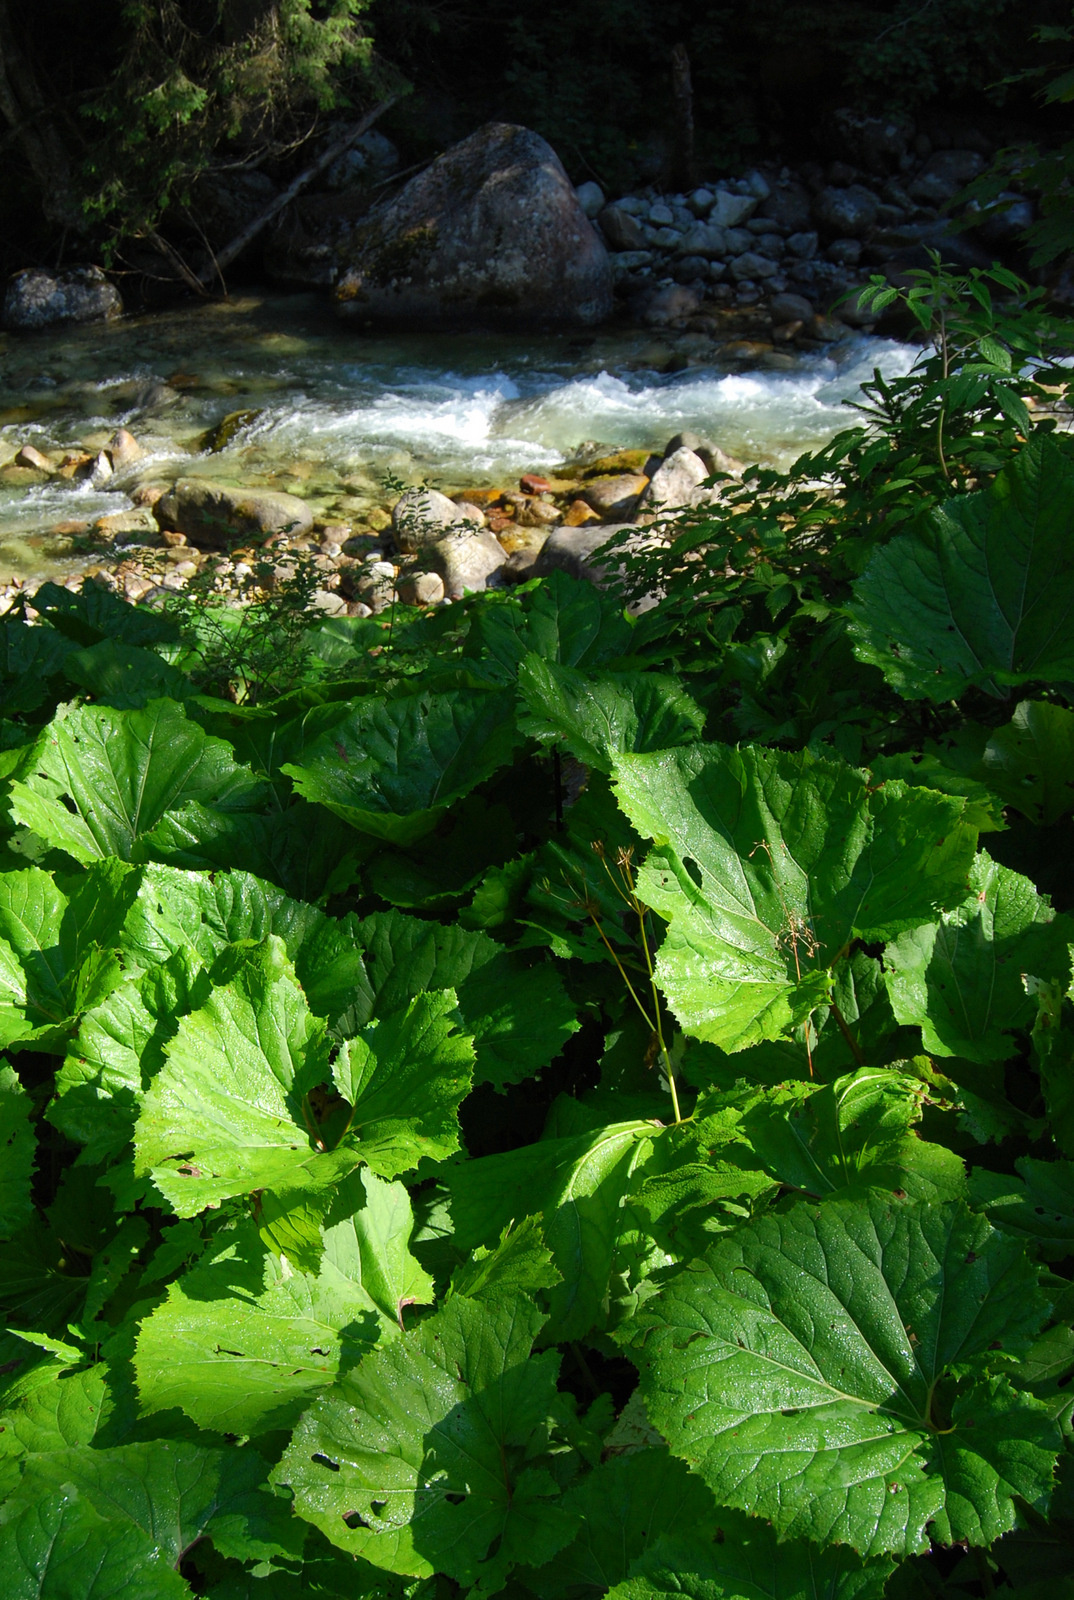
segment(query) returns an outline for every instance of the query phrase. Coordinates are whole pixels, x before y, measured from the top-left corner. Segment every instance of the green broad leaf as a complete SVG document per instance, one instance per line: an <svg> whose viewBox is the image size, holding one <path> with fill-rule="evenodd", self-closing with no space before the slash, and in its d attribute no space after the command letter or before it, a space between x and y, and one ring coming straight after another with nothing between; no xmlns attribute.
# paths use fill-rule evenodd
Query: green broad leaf
<svg viewBox="0 0 1074 1600"><path fill-rule="evenodd" d="M1003 816L1003 804L998 794L978 775L945 764L938 753L930 750L923 753L901 753L871 758L869 767L874 779L881 784L895 778L911 786L922 787L965 798L964 822L983 833L1003 830L1006 826Z"/></svg>
<svg viewBox="0 0 1074 1600"><path fill-rule="evenodd" d="M544 743L562 741L573 756L590 766L607 773L611 771L613 757L625 753L643 753L696 742L704 727L704 713L674 678L653 673L592 674L556 664L531 654L519 665L518 686L529 712L518 723L522 731Z"/></svg>
<svg viewBox="0 0 1074 1600"><path fill-rule="evenodd" d="M430 833L448 807L509 761L517 738L512 691L450 690L439 694L427 693L389 701L368 699L357 702L345 719L306 748L301 764L286 763L282 770L293 779L297 792L305 799L322 804L357 830L398 845L407 845Z"/></svg>
<svg viewBox="0 0 1074 1600"><path fill-rule="evenodd" d="M59 678L66 658L75 647L72 642L49 626L31 625L17 619L5 619L0 622L0 716L13 717L34 712L51 700L60 698L60 684L53 681Z"/></svg>
<svg viewBox="0 0 1074 1600"><path fill-rule="evenodd" d="M963 1540L976 1547L986 1547L1015 1526L1014 1503L1020 1499L1042 1515L1048 1508L1056 1459L1056 1443L1063 1438L1048 1406L1014 1389L1006 1376L993 1376L976 1381L953 1401L950 1430L939 1430L933 1445L934 1469L944 1478L945 1504L933 1521L933 1537L949 1545Z"/></svg>
<svg viewBox="0 0 1074 1600"><path fill-rule="evenodd" d="M759 1166L780 1184L821 1199L859 1195L873 1188L932 1202L957 1199L966 1192L965 1170L959 1155L943 1145L924 1142L912 1131L921 1118L928 1091L924 1083L890 1068L863 1068L820 1089L801 1083L742 1096L737 1136L723 1155L725 1159L736 1154L744 1167ZM709 1126L699 1102L700 1128ZM725 1096L713 1097L714 1102L726 1106Z"/></svg>
<svg viewBox="0 0 1074 1600"><path fill-rule="evenodd" d="M0 1570L17 1576L16 1596L94 1597L110 1595L182 1596L191 1592L175 1570L186 1551L203 1538L211 1540L220 1554L246 1559L301 1553L301 1541L284 1501L265 1486L266 1462L251 1449L208 1449L175 1440L156 1440L104 1449L69 1448L27 1458L19 1485L6 1503L0 1523ZM143 1587L144 1575L152 1575L154 1586Z"/></svg>
<svg viewBox="0 0 1074 1600"><path fill-rule="evenodd" d="M313 905L293 899L275 885L242 872L208 874L151 865L143 870L141 890L123 928L122 949L126 959L148 969L182 951L193 961L210 966L231 946L250 946L273 934L282 939L312 1011L333 1021L343 1012L359 1008L370 993L355 918L331 919Z"/></svg>
<svg viewBox="0 0 1074 1600"><path fill-rule="evenodd" d="M123 973L110 947L118 942L123 921L137 888L137 876L117 862L97 863L90 872L61 884L52 875L34 867L0 875L0 1044L28 1043L39 1049L60 1048L81 1015L107 996L122 981Z"/></svg>
<svg viewBox="0 0 1074 1600"><path fill-rule="evenodd" d="M629 654L635 627L625 615L621 601L591 584L556 571L543 581L540 588L520 598L476 614L465 647L465 657L494 668L504 683L514 684L522 661L531 653L548 662L591 670Z"/></svg>
<svg viewBox="0 0 1074 1600"><path fill-rule="evenodd" d="M295 1509L340 1548L390 1572L417 1577L442 1573L462 1584L496 1593L512 1565L525 1561L540 1566L572 1537L576 1520L559 1505L559 1489L548 1467L548 1432L556 1399L557 1353L531 1353L543 1317L523 1299L494 1308L459 1295L411 1331L366 1358L306 1411L273 1478L294 1489Z"/></svg>
<svg viewBox="0 0 1074 1600"><path fill-rule="evenodd" d="M0 1569L5 1573L6 1591L12 1600L97 1600L104 1595L122 1595L124 1600L189 1600L193 1593L184 1578L158 1553L151 1534L134 1521L109 1517L85 1497L52 1485L41 1485L34 1500L10 1501L0 1519Z"/></svg>
<svg viewBox="0 0 1074 1600"><path fill-rule="evenodd" d="M405 1010L383 1018L343 1044L331 1070L336 1089L350 1107L339 1155L348 1149L384 1178L415 1169L421 1159L443 1160L459 1148L458 1107L472 1085L473 1046L467 1037L456 1032L456 997L451 990L417 996Z"/></svg>
<svg viewBox="0 0 1074 1600"><path fill-rule="evenodd" d="M1033 1027L1032 1037L1047 1113L1047 1129L1065 1155L1074 1158L1074 1017L1068 997L1068 985L1063 981L1031 981L1030 986L1036 998L1037 1014Z"/></svg>
<svg viewBox="0 0 1074 1600"><path fill-rule="evenodd" d="M1031 682L1062 682L1074 679L1074 555L1068 535L1069 506L1074 495L1074 461L1057 442L1045 439L1026 445L985 491L953 497L876 551L855 587L850 607L852 640L858 658L880 668L894 688L907 699L950 700L974 685L1002 699L1010 686Z"/></svg>
<svg viewBox="0 0 1074 1600"><path fill-rule="evenodd" d="M455 1245L467 1253L480 1245L494 1246L506 1226L539 1215L554 1266L563 1279L549 1293L550 1317L545 1336L550 1343L576 1339L607 1322L612 1268L620 1233L629 1224L621 1205L636 1170L643 1163L659 1130L650 1122L636 1121L613 1125L570 1137L543 1140L510 1152L469 1161L445 1173L456 1228Z"/></svg>
<svg viewBox="0 0 1074 1600"><path fill-rule="evenodd" d="M404 1007L417 993L454 989L463 1025L475 1043L474 1079L500 1088L536 1074L558 1055L579 1025L575 1008L552 962L531 964L480 932L470 932L455 924L445 926L393 911L371 915L358 925L355 934L364 952L368 974L368 1000L358 993L348 1019L350 1026L361 1026L371 1015L386 1016Z"/></svg>
<svg viewBox="0 0 1074 1600"><path fill-rule="evenodd" d="M434 832L404 851L375 845L364 868L369 888L387 903L408 910L424 908L430 911L447 909L476 887L490 869L497 869L514 858L518 845L518 825L509 805L489 801L479 790L455 805Z"/></svg>
<svg viewBox="0 0 1074 1600"><path fill-rule="evenodd" d="M564 1494L563 1507L580 1518L579 1530L572 1541L539 1570L524 1573L524 1586L544 1600L582 1600L582 1596L601 1595L626 1579L639 1560L658 1542L668 1537L695 1538L703 1551L705 1535L715 1533L719 1515L707 1487L682 1462L661 1449L650 1448L603 1462Z"/></svg>
<svg viewBox="0 0 1074 1600"><path fill-rule="evenodd" d="M308 1095L330 1080L329 1049L324 1024L311 1016L280 939L271 936L251 952L230 983L213 991L204 1007L183 1018L165 1050L165 1063L147 1091L135 1130L135 1172L148 1175L179 1216L188 1217L224 1199L266 1189L296 1218L297 1235L289 1240L292 1266L316 1272L321 1238L316 1219L324 1217L336 1182L357 1164L353 1154L319 1149ZM269 1230L281 1221L273 1210Z"/></svg>
<svg viewBox="0 0 1074 1600"><path fill-rule="evenodd" d="M1060 1260L1074 1253L1074 1161L1044 1161L1023 1157L1015 1162L1015 1176L977 1168L970 1174L969 1199L1000 1230L1034 1242L1045 1259Z"/></svg>
<svg viewBox="0 0 1074 1600"><path fill-rule="evenodd" d="M266 881L286 894L307 901L318 901L347 860L363 847L352 829L320 808L297 800L285 809L261 815L220 811L194 801L166 814L144 841L143 850L150 859L174 866L209 871L238 870Z"/></svg>
<svg viewBox="0 0 1074 1600"><path fill-rule="evenodd" d="M849 1544L863 1555L910 1554L928 1548L927 1527L939 1519L944 1538L989 1541L1016 1524L1015 1495L1046 1507L1059 1431L1044 1428L1040 1405L974 1376L1026 1353L1049 1308L1019 1241L1003 1238L961 1204L891 1203L878 1195L767 1214L714 1241L703 1258L674 1276L618 1334L642 1369L641 1390L652 1421L723 1503L769 1519L781 1536ZM950 1393L963 1374L976 1377L970 1393ZM992 1460L978 1468L973 1454L978 1438ZM995 1418L995 1444L985 1444Z"/></svg>
<svg viewBox="0 0 1074 1600"><path fill-rule="evenodd" d="M83 1146L81 1162L96 1163L120 1157L130 1143L147 1088L164 1064L166 1044L174 1037L182 1017L206 1004L211 986L208 973L191 951L181 948L142 975L122 984L85 1015L55 1080L55 1095L45 1112L49 1121L74 1143Z"/></svg>
<svg viewBox="0 0 1074 1600"><path fill-rule="evenodd" d="M562 1281L561 1275L554 1265L538 1219L530 1216L517 1224L509 1223L504 1229L497 1245L491 1249L480 1247L472 1251L468 1260L455 1269L451 1278L450 1293L502 1305L511 1297L532 1295L536 1290L553 1287Z"/></svg>
<svg viewBox="0 0 1074 1600"><path fill-rule="evenodd" d="M983 756L983 776L993 791L1039 826L1051 826L1074 808L1074 712L1047 702L1024 701L1018 706L1010 723L990 734Z"/></svg>
<svg viewBox="0 0 1074 1600"><path fill-rule="evenodd" d="M1056 919L1047 901L1039 895L1029 879L996 864L982 851L972 865L965 901L935 922L903 933L885 950L885 969L893 1010L900 1023L920 1026L925 1049L941 1056L957 1056L973 1062L1006 1061L1018 1051L1014 1031L1032 1026L1037 1008L1035 998L1026 991L1025 974L1041 979L1069 979L1070 966L1069 942L1072 930L1066 918Z"/></svg>
<svg viewBox="0 0 1074 1600"><path fill-rule="evenodd" d="M62 706L23 765L23 776L9 784L12 816L48 844L65 851L84 865L113 855L127 862L141 857L145 839L168 812L200 799L225 812L255 809L264 791L249 771L235 763L230 746L205 734L172 700L154 700L142 709L122 711L103 707Z"/></svg>
<svg viewBox="0 0 1074 1600"><path fill-rule="evenodd" d="M89 691L96 702L120 709L143 708L150 700L164 698L180 701L193 696L195 689L189 678L153 651L109 638L89 647L68 654L63 665L64 675L73 683Z"/></svg>
<svg viewBox="0 0 1074 1600"><path fill-rule="evenodd" d="M52 1370L47 1380L21 1393L3 1410L0 1449L5 1456L20 1459L30 1454L42 1454L75 1446L88 1446L96 1442L98 1434L107 1429L115 1410L116 1403L102 1364L64 1372Z"/></svg>
<svg viewBox="0 0 1074 1600"><path fill-rule="evenodd" d="M846 1546L821 1547L801 1541L780 1541L773 1529L758 1518L720 1512L722 1538L718 1541L665 1535L632 1564L632 1574L609 1592L609 1600L662 1600L672 1596L687 1600L823 1600L881 1600L895 1563L884 1557L864 1562Z"/></svg>
<svg viewBox="0 0 1074 1600"><path fill-rule="evenodd" d="M0 1066L0 1236L9 1237L30 1220L33 1214L30 1188L36 1152L36 1140L31 1121L32 1103L13 1068L5 1064Z"/></svg>
<svg viewBox="0 0 1074 1600"><path fill-rule="evenodd" d="M405 1306L432 1300L432 1284L408 1251L413 1218L405 1189L363 1170L346 1179L325 1222L323 1259L315 1276L293 1271L264 1249L253 1224L246 1221L220 1235L210 1251L169 1288L167 1301L142 1322L134 1362L143 1412L153 1413L176 1407L202 1427L245 1436L294 1425L302 1409L382 1338L399 1334Z"/></svg>
<svg viewBox="0 0 1074 1600"><path fill-rule="evenodd" d="M39 1330L46 1334L65 1334L69 1322L76 1318L85 1302L88 1285L87 1267L40 1218L36 1217L8 1241L0 1244L0 1306L6 1323L10 1328Z"/></svg>
<svg viewBox="0 0 1074 1600"><path fill-rule="evenodd" d="M177 624L157 611L137 607L114 595L87 579L78 594L50 582L39 587L33 598L34 608L60 633L84 646L91 646L102 640L113 640L127 645L138 646L177 642L180 636Z"/></svg>
<svg viewBox="0 0 1074 1600"><path fill-rule="evenodd" d="M893 781L874 789L864 772L808 754L708 745L664 753L618 757L615 767L615 794L634 827L656 844L638 875L638 896L670 924L657 958L657 979L684 1032L732 1051L782 1035L827 1002L833 985L832 969L853 939L886 939L933 916L938 907L961 900L977 836L962 821L964 801Z"/></svg>

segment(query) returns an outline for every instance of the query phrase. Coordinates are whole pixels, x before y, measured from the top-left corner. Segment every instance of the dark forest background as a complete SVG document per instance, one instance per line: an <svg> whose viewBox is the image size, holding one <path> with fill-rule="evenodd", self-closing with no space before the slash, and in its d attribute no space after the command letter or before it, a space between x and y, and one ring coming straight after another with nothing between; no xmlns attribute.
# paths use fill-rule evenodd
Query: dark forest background
<svg viewBox="0 0 1074 1600"><path fill-rule="evenodd" d="M379 125L400 147L405 165L417 163L493 117L524 123L548 137L576 181L594 178L611 192L668 176L677 118L674 54L685 49L692 86L697 162L701 175L728 172L755 161L838 157L840 109L913 116L919 127L960 121L991 150L1019 138L1059 138L1066 106L1042 106L1026 70L1048 71L1067 47L1037 36L1070 23L1070 0L756 0L735 4L696 0L294 0L0 0L0 268L99 256L163 229L181 207L196 206L197 184L206 173L256 171L279 184L298 171L339 122L353 119L394 91L401 97Z"/></svg>

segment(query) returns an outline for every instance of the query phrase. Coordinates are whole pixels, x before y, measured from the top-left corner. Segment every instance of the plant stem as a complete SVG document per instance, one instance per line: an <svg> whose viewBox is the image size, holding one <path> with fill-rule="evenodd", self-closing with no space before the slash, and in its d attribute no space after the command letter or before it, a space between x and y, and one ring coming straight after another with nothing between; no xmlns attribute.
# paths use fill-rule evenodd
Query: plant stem
<svg viewBox="0 0 1074 1600"><path fill-rule="evenodd" d="M859 1044L852 1034L840 1009L833 999L830 1003L830 1009L842 1034L859 1066L865 1065L865 1056Z"/></svg>

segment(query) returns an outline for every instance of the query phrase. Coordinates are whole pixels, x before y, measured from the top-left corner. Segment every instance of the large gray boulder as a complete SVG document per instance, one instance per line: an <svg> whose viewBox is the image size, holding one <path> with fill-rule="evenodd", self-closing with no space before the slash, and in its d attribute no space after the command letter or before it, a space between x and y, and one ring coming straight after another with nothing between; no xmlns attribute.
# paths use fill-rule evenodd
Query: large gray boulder
<svg viewBox="0 0 1074 1600"><path fill-rule="evenodd" d="M359 225L346 252L347 266L333 293L340 316L359 322L438 328L474 324L503 326L596 324L612 310L612 269L600 235L586 216L556 154L542 137L519 126L492 122L446 152Z"/></svg>
<svg viewBox="0 0 1074 1600"><path fill-rule="evenodd" d="M282 536L296 538L308 532L313 523L313 513L303 500L283 492L227 487L208 480L182 479L156 502L153 509L159 528L183 533L191 544L210 549L225 549L234 544L250 542L260 544Z"/></svg>
<svg viewBox="0 0 1074 1600"><path fill-rule="evenodd" d="M119 292L98 267L86 266L52 272L34 268L17 273L8 284L3 303L2 321L5 328L15 331L34 330L65 323L86 323L112 319L123 315L123 303Z"/></svg>

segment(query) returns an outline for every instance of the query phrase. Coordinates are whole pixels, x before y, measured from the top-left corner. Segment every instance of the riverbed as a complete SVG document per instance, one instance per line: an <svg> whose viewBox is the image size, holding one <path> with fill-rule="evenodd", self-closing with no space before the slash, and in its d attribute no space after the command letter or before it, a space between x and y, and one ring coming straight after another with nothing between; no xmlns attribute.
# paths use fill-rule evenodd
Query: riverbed
<svg viewBox="0 0 1074 1600"><path fill-rule="evenodd" d="M582 452L663 446L670 436L687 428L739 459L783 466L854 420L846 406L877 367L887 376L907 371L918 352L894 342L854 334L822 351L794 355L684 334L613 327L587 337L419 336L368 337L341 326L314 296L250 295L123 321L0 340L0 464L27 443L47 452L101 449L120 425L130 430L148 454L106 484L90 479L0 486L0 577L29 579L68 574L90 559L78 537L54 529L127 510L137 485L193 475L287 490L306 499L320 517L360 522L372 507L389 503L400 486L428 482L450 490L511 481L524 471L546 471Z"/></svg>

